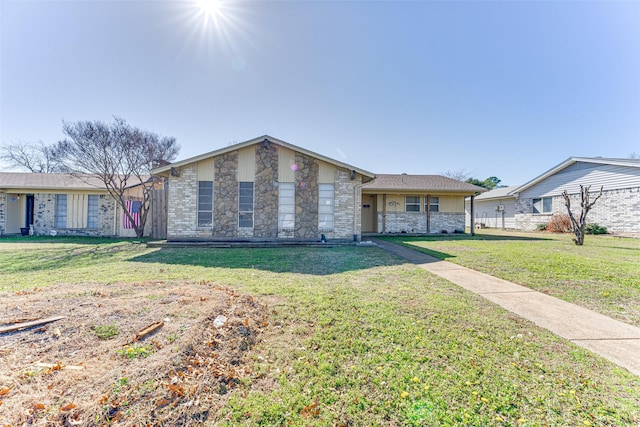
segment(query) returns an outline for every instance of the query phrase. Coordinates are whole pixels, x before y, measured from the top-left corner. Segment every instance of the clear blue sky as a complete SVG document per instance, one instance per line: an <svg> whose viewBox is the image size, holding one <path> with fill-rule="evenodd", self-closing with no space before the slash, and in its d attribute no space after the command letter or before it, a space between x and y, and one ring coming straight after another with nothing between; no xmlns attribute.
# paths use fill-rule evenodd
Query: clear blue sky
<svg viewBox="0 0 640 427"><path fill-rule="evenodd" d="M41 140L50 144L62 138L61 120L109 120L117 114L133 125L179 139L182 159L266 134L377 173L433 174L463 169L482 179L495 174L508 186L524 183L571 156L625 157L640 152L640 1L472 1L223 1L216 22L204 16L195 1L68 1L0 0L0 143Z"/></svg>

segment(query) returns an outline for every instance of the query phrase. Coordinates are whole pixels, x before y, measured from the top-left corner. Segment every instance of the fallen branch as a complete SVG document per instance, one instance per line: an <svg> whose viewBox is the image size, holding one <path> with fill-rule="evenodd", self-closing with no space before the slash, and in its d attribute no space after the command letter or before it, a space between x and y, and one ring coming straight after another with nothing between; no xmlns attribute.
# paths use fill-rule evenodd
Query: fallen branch
<svg viewBox="0 0 640 427"><path fill-rule="evenodd" d="M40 325L57 321L66 317L67 316L56 316L54 317L46 318L33 321L23 322L2 328L0 328L0 334L16 331L34 326Z"/></svg>
<svg viewBox="0 0 640 427"><path fill-rule="evenodd" d="M164 321L160 321L158 322L154 322L138 332L133 339L133 341L138 341L155 331L164 325Z"/></svg>

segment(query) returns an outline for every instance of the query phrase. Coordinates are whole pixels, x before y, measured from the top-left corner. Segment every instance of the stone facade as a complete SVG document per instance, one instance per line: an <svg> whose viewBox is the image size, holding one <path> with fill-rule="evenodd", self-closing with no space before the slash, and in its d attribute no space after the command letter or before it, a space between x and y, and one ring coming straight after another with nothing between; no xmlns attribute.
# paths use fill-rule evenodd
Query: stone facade
<svg viewBox="0 0 640 427"><path fill-rule="evenodd" d="M636 233L640 232L640 188L630 188L605 191L589 213L587 219L587 223L595 223L607 227L609 232L625 232ZM543 214L533 214L533 198L516 199L516 208L515 221L517 229L531 231L536 229L538 225L549 222L553 214L567 214L563 196L552 196L552 212ZM579 215L581 202L579 194L570 195L573 214Z"/></svg>
<svg viewBox="0 0 640 427"><path fill-rule="evenodd" d="M213 220L213 237L218 238L234 238L238 236L238 181L237 176L239 151L235 151L225 153L215 158L214 164L215 170L214 195ZM252 229L246 229L243 237L251 237Z"/></svg>
<svg viewBox="0 0 640 427"><path fill-rule="evenodd" d="M277 144L260 142L255 145L254 165L249 165L254 171L252 175L254 188L253 227L239 227L238 217L239 187L239 176L248 181L247 170L238 170L246 165L246 159L240 150L222 152L212 159L214 170L213 227L197 228L197 201L198 171L195 163L179 167L179 174L170 176L168 200L168 240L206 239L217 240L263 240L280 239L319 240L322 233L329 239L351 240L354 234L359 237L361 222L361 193L362 177L359 173L352 178L351 171L336 167L333 173L334 197L334 226L329 229L319 229L319 205L320 160L310 155L291 150L292 169L291 176L294 182L294 208L295 216L293 228L278 230L279 185L281 161ZM332 180L327 176L322 177L326 179Z"/></svg>
<svg viewBox="0 0 640 427"><path fill-rule="evenodd" d="M423 234L427 233L426 212L394 212L386 211L386 228L382 233L396 233ZM431 212L430 223L430 234L449 233L453 233L457 231L464 231L465 227L465 216L464 212ZM378 212L378 229L383 230L383 213Z"/></svg>
<svg viewBox="0 0 640 427"><path fill-rule="evenodd" d="M314 158L300 153L295 153L295 160L297 167L295 174L295 224L294 237L298 239L317 239L321 236L318 227L318 184L319 164Z"/></svg>
<svg viewBox="0 0 640 427"><path fill-rule="evenodd" d="M36 235L49 235L52 230L56 231L57 235L72 236L113 236L117 234L114 228L114 217L116 204L114 199L107 195L100 195L98 199L98 229L76 228L59 228L55 227L55 218L56 194L52 193L34 193L34 231Z"/></svg>
<svg viewBox="0 0 640 427"><path fill-rule="evenodd" d="M256 162L256 169L254 183L254 221L253 236L259 238L274 238L278 237L278 190L277 186L278 178L278 154L277 147L273 144L257 144L255 156Z"/></svg>
<svg viewBox="0 0 640 427"><path fill-rule="evenodd" d="M1 191L0 192L0 235L1 237L4 233L6 228L6 222L7 196L5 192Z"/></svg>

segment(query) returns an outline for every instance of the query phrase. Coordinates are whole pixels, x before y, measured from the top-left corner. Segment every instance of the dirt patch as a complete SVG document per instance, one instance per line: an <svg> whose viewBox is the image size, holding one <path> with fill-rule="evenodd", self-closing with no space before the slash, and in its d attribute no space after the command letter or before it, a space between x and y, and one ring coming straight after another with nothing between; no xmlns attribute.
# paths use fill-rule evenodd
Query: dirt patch
<svg viewBox="0 0 640 427"><path fill-rule="evenodd" d="M93 426L115 423L122 425L200 425L213 417L229 397L229 393L245 379L254 376L251 349L261 338L263 330L268 326L266 307L249 296L212 283L174 282L145 282L136 284L68 285L0 295L0 328L18 322L62 315L66 317L58 321L20 331L0 334L0 426L36 425ZM161 322L162 326L135 342L135 335L154 322Z"/></svg>

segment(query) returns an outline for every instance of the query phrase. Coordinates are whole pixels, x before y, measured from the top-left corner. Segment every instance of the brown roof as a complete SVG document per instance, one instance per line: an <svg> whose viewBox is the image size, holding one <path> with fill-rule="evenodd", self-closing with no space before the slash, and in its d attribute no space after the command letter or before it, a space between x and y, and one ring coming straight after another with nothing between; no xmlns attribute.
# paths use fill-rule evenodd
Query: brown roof
<svg viewBox="0 0 640 427"><path fill-rule="evenodd" d="M76 176L70 174L48 173L26 173L0 172L0 189L16 189L33 190L39 189L48 190L106 190L102 181L97 177L88 175Z"/></svg>
<svg viewBox="0 0 640 427"><path fill-rule="evenodd" d="M462 193L471 195L480 192L486 191L486 189L478 186L443 176L439 175L419 175L397 174L380 174L373 180L367 183L362 186L363 191L369 192L373 191L414 192L449 192Z"/></svg>

